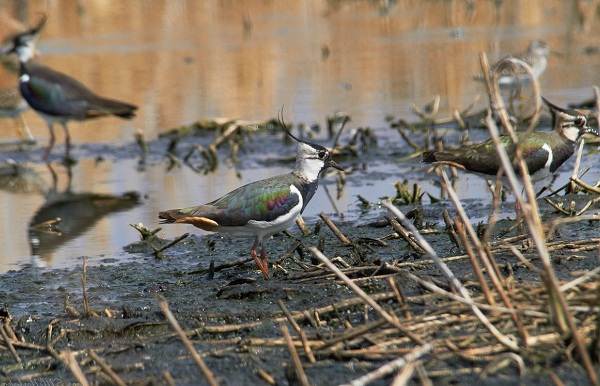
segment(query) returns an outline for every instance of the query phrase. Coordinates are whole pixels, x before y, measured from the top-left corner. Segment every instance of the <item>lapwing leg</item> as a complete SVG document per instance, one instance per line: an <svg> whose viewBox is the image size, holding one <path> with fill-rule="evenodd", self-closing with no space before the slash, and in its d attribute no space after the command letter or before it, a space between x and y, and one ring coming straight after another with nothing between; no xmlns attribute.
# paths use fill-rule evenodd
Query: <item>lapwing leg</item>
<svg viewBox="0 0 600 386"><path fill-rule="evenodd" d="M43 158L44 161L47 162L51 151L55 143L55 137L54 128L52 123L48 122L48 126L50 133L50 138L48 146L45 151Z"/></svg>
<svg viewBox="0 0 600 386"><path fill-rule="evenodd" d="M261 269L266 280L269 278L269 269L268 258L266 254L266 250L264 248L261 242L261 248L260 259L262 268Z"/></svg>
<svg viewBox="0 0 600 386"><path fill-rule="evenodd" d="M62 122L61 124L63 128L65 136L65 162L69 163L72 160L70 156L71 142L70 134L68 128L67 124L66 122Z"/></svg>
<svg viewBox="0 0 600 386"><path fill-rule="evenodd" d="M262 252L260 258L257 254L257 248L261 247L262 241L257 238L256 238L254 243L251 249L251 256L254 260L256 265L262 273L265 280L269 279L268 269L268 265L264 266L262 259Z"/></svg>

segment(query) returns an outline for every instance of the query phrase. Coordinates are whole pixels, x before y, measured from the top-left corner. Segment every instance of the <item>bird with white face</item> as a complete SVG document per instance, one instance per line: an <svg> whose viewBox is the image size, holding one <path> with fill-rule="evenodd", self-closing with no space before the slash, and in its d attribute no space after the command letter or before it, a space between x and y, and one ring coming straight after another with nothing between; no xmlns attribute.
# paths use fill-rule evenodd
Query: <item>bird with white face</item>
<svg viewBox="0 0 600 386"><path fill-rule="evenodd" d="M332 159L330 150L320 145L302 140L294 136L288 130L288 135L297 141L297 151L295 169L289 173L253 182L236 189L222 197L203 205L160 212L159 217L163 223L181 223L190 224L207 231L253 237L254 241L250 253L266 280L269 276L268 260L262 243L265 238L282 231L293 225L296 219L304 210L316 191L320 179L328 168L332 167L342 170Z"/></svg>
<svg viewBox="0 0 600 386"><path fill-rule="evenodd" d="M543 183L556 172L558 168L572 156L575 151L577 142L585 133L600 136L599 130L589 127L586 115L580 111L563 109L543 98L553 117L553 131L518 132L517 136L524 159L533 182ZM428 163L449 161L460 165L470 172L486 176L496 176L502 164L491 139L484 142L442 151L428 151L423 154L423 161ZM500 142L505 149L510 159L514 160L516 147L509 135L500 136Z"/></svg>
<svg viewBox="0 0 600 386"><path fill-rule="evenodd" d="M67 75L32 61L35 51L35 42L46 22L45 16L37 26L23 33L17 35L6 44L0 52L7 54L15 54L19 61L19 87L20 93L30 107L34 110L46 121L50 134L50 141L43 158L46 162L55 143L54 124L58 123L62 126L65 134L65 160L70 160L70 150L71 146L70 135L67 125L69 121L75 120L80 121L107 116L115 116L127 119L134 118L137 107L131 104L102 97L94 93L81 83Z"/></svg>

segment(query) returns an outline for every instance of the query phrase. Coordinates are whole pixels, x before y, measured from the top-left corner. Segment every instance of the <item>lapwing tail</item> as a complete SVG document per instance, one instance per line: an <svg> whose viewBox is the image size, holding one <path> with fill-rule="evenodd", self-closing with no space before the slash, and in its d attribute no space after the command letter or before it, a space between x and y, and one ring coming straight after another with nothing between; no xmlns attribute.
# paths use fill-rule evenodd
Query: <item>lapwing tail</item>
<svg viewBox="0 0 600 386"><path fill-rule="evenodd" d="M164 211L159 213L160 224L168 224L173 223L186 224L190 224L195 226L203 230L212 231L216 230L219 226L217 222L207 217L200 215L194 215L184 211L180 209L175 209Z"/></svg>
<svg viewBox="0 0 600 386"><path fill-rule="evenodd" d="M137 106L128 103L110 99L104 98L100 98L93 104L95 105L93 109L107 114L117 116L122 118L129 119L133 118L137 109Z"/></svg>

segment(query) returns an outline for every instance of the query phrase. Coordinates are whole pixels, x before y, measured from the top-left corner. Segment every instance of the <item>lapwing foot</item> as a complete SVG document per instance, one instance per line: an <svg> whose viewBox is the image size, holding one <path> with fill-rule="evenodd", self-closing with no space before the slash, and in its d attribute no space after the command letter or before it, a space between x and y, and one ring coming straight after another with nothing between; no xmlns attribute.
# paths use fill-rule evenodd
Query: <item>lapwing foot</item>
<svg viewBox="0 0 600 386"><path fill-rule="evenodd" d="M266 280L270 279L269 278L269 267L268 258L264 249L261 250L260 259L262 268L261 270Z"/></svg>
<svg viewBox="0 0 600 386"><path fill-rule="evenodd" d="M264 259L262 252L260 258L257 254L255 249L253 248L251 251L251 255L254 260L256 265L262 273L265 280L269 280L269 274L268 261L266 261L266 256Z"/></svg>

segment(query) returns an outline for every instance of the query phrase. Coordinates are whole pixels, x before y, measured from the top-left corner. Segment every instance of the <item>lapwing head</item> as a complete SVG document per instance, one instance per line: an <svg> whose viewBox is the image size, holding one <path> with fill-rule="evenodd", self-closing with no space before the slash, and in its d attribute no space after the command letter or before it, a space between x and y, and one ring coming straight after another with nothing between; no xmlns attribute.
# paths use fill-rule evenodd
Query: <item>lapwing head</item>
<svg viewBox="0 0 600 386"><path fill-rule="evenodd" d="M325 147L318 144L312 143L297 137L291 133L281 118L280 124L289 136L296 141L298 145L297 150L295 171L307 180L311 182L316 181L328 168L332 167L342 171L344 169L334 161L330 150Z"/></svg>
<svg viewBox="0 0 600 386"><path fill-rule="evenodd" d="M548 45L545 41L539 40L534 40L529 44L528 48L528 52L532 55L538 57L547 57L550 53L550 49Z"/></svg>
<svg viewBox="0 0 600 386"><path fill-rule="evenodd" d="M23 32L14 35L5 40L0 52L5 55L15 53L18 57L20 62L26 62L32 58L35 54L35 44L40 33L46 23L47 17L43 15L37 25Z"/></svg>
<svg viewBox="0 0 600 386"><path fill-rule="evenodd" d="M600 137L600 132L595 128L588 125L588 117L583 112L576 110L570 110L559 107L551 103L546 98L542 98L548 107L552 115L554 129L567 139L573 142L579 141L580 137L586 134L592 134Z"/></svg>

